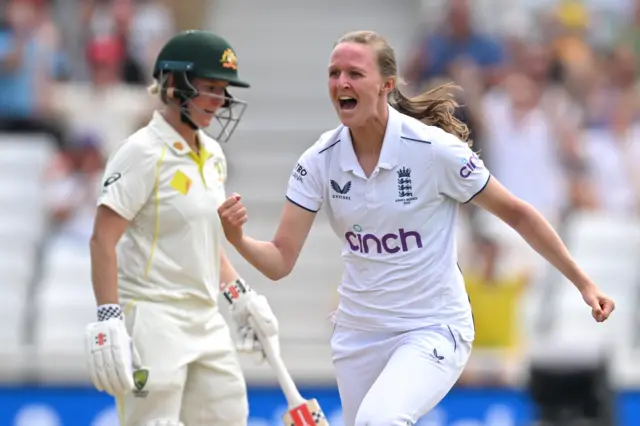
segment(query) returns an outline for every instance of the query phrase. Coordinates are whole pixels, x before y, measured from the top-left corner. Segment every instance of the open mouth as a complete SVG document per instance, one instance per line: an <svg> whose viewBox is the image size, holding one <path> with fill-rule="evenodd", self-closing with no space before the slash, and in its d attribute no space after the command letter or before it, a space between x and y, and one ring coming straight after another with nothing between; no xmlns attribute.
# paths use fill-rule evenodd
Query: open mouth
<svg viewBox="0 0 640 426"><path fill-rule="evenodd" d="M203 110L208 114L214 114L215 112L215 111L207 109Z"/></svg>
<svg viewBox="0 0 640 426"><path fill-rule="evenodd" d="M356 107L357 103L357 100L351 97L345 96L341 96L339 99L340 108L343 110L352 110Z"/></svg>

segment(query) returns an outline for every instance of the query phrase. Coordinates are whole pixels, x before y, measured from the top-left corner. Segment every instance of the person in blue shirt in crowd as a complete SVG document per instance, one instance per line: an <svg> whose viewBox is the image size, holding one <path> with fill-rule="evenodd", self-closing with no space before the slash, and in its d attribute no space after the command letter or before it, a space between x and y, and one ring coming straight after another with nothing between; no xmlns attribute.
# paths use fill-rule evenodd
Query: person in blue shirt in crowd
<svg viewBox="0 0 640 426"><path fill-rule="evenodd" d="M469 62L481 69L484 85L491 86L500 81L504 65L506 61L506 53L499 41L474 29L472 23L471 3L467 0L449 0L445 19L441 28L433 32L429 32L421 36L406 66L405 76L415 87L416 92L421 92L429 81L435 78L445 77L450 78L453 67Z"/></svg>
<svg viewBox="0 0 640 426"><path fill-rule="evenodd" d="M52 28L42 26L42 15L48 11L43 4L33 0L9 0L2 14L4 21L0 27L0 132L17 133L45 133L51 135L60 147L64 146L64 135L61 127L47 110L47 94L48 86L61 68L62 56L49 32Z"/></svg>

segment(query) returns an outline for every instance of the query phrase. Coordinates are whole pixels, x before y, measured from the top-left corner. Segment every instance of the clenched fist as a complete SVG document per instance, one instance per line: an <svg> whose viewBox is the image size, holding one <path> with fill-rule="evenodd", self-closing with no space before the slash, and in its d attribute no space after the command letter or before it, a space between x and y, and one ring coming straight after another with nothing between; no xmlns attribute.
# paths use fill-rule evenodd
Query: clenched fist
<svg viewBox="0 0 640 426"><path fill-rule="evenodd" d="M234 245L240 242L243 236L242 226L247 220L247 214L246 209L242 203L240 195L236 194L232 194L218 209L218 212L226 239L233 245Z"/></svg>
<svg viewBox="0 0 640 426"><path fill-rule="evenodd" d="M598 322L603 322L608 319L608 318L615 308L615 302L603 293L595 286L590 286L581 291L583 299L591 308L593 318Z"/></svg>

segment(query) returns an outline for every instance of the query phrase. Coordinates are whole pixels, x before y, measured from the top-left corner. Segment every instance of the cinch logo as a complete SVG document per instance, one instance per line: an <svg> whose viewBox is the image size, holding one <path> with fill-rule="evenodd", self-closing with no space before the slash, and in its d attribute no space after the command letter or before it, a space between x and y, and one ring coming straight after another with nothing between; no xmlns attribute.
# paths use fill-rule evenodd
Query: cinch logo
<svg viewBox="0 0 640 426"><path fill-rule="evenodd" d="M356 232L349 231L345 234L345 238L348 243L351 250L357 252L365 254L372 252L380 254L384 252L389 253L406 252L415 247L422 248L422 243L420 234L415 231L406 231L402 228L398 229L398 234L392 233L386 234L381 237L371 234L361 234L361 228L357 225L353 227Z"/></svg>
<svg viewBox="0 0 640 426"><path fill-rule="evenodd" d="M464 166L460 169L459 173L462 178L468 178L477 167L477 163L473 162L478 160L478 158L475 154L471 154L473 155L471 156L467 159L462 160Z"/></svg>

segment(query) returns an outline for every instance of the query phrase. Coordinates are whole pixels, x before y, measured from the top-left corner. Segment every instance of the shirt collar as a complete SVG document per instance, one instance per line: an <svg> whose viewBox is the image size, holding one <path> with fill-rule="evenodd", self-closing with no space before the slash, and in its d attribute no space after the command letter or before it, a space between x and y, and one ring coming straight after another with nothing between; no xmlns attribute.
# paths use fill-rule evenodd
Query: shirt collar
<svg viewBox="0 0 640 426"><path fill-rule="evenodd" d="M377 167L385 169L393 169L398 163L400 145L399 140L401 136L402 124L402 115L388 104L388 120L380 156ZM360 168L353 146L349 128L345 126L340 133L341 145L340 143L341 155L340 165L343 171L350 171L359 170Z"/></svg>
<svg viewBox="0 0 640 426"><path fill-rule="evenodd" d="M164 118L159 111L154 111L149 127L166 143L175 154L180 155L195 155L186 141ZM200 130L198 134L201 146L207 154L205 155L209 156L208 152L212 152L207 145L206 139Z"/></svg>

